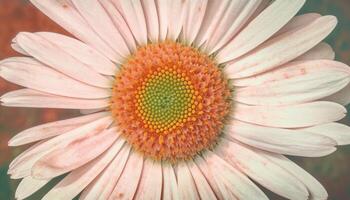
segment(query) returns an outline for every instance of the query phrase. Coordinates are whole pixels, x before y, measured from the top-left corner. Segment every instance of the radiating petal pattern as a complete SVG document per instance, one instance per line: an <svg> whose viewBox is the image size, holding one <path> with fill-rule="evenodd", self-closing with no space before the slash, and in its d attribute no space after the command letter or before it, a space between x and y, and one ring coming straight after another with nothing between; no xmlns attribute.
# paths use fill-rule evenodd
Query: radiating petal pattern
<svg viewBox="0 0 350 200"><path fill-rule="evenodd" d="M284 155L311 157L325 156L335 151L337 146L350 144L350 127L337 122L346 116L345 106L350 103L350 66L334 61L335 53L331 46L323 41L335 28L338 20L333 16L323 16L314 12L296 16L306 0L59 0L29 0L42 12L69 32L75 37L50 32L20 33L12 40L12 48L24 56L8 58L0 61L0 77L25 88L3 94L0 98L2 106L71 109L76 109L82 116L39 125L20 132L8 142L8 146L33 145L16 157L9 166L8 174L14 179L22 179L15 194L16 199L26 199L57 177L62 176L60 182L47 192L43 199L71 199L94 200L98 199L207 200L225 199L240 200L269 199L259 185L284 198L300 200L324 200L328 198L327 191L318 181Z"/></svg>
<svg viewBox="0 0 350 200"><path fill-rule="evenodd" d="M295 31L290 31L271 39L253 51L238 59L228 64L225 68L225 72L228 74L229 78L240 78L252 76L269 70L286 63L300 56L308 51L320 42L333 31L337 23L337 19L332 16L323 16L308 25Z"/></svg>
<svg viewBox="0 0 350 200"><path fill-rule="evenodd" d="M233 121L228 127L227 130L227 134L228 138L235 140L235 139L241 142L264 150L281 154L298 156L313 157L324 156L334 152L337 149L335 148L336 142L330 137L324 136L320 134L313 134L309 132L301 130L296 130L282 129L259 126L237 121Z"/></svg>
<svg viewBox="0 0 350 200"><path fill-rule="evenodd" d="M219 52L218 57L219 62L222 63L232 60L241 56L253 49L265 41L284 26L299 10L305 2L305 0L276 0L267 8L261 13L251 22L225 47Z"/></svg>

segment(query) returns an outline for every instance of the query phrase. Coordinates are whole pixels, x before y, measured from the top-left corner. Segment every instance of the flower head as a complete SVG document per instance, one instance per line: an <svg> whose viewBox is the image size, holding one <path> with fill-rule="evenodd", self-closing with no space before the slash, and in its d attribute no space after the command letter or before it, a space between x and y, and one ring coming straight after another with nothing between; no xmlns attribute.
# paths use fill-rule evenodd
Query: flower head
<svg viewBox="0 0 350 200"><path fill-rule="evenodd" d="M63 179L46 194L44 199L72 199L80 194L80 199L262 199L268 198L253 181L281 196L291 199L327 199L327 192L318 181L283 155L315 157L328 155L336 150L335 146L350 144L350 128L337 122L345 116L346 110L343 105L350 103L349 89L350 69L347 65L334 61L334 53L331 47L321 41L334 30L337 22L336 17L311 14L295 16L306 0L229 0L30 0L33 4L49 17L77 38L48 32L20 33L14 38L12 47L25 56L8 58L0 62L0 77L26 88L7 93L0 98L3 106L74 109L81 109L82 116L41 125L23 131L10 140L9 146L17 146L32 143L32 147L22 153L10 164L9 173L14 180L23 178L16 191L16 198L23 199L31 195L57 176L65 175Z"/></svg>

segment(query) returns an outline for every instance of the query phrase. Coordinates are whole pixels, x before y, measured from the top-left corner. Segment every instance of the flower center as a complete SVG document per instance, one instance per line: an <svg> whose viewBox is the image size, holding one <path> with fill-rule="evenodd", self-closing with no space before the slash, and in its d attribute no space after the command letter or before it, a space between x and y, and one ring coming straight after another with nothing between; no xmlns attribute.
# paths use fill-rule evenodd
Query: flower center
<svg viewBox="0 0 350 200"><path fill-rule="evenodd" d="M173 130L177 127L181 126L186 122L191 120L195 114L197 109L196 109L199 104L199 98L201 98L195 90L190 80L184 73L178 72L172 68L163 69L160 68L152 73L150 73L139 88L135 101L138 115L145 123L145 127L149 128L151 131L162 134L166 133Z"/></svg>
<svg viewBox="0 0 350 200"><path fill-rule="evenodd" d="M125 139L138 151L154 159L169 160L174 161L191 158L201 151L214 145L223 125L223 121L230 108L230 91L226 80L211 58L195 49L178 43L168 41L157 44L151 44L139 48L120 69L116 76L111 103L111 109L116 123Z"/></svg>

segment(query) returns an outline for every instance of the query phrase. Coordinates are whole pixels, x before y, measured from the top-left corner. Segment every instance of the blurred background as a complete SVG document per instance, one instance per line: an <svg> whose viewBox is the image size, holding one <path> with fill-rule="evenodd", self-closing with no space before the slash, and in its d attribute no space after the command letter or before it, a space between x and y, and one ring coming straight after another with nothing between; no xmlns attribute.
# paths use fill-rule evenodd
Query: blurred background
<svg viewBox="0 0 350 200"><path fill-rule="evenodd" d="M36 125L75 116L79 114L77 111L66 111L51 109L6 108L0 106L0 200L10 200L14 199L14 193L19 181L9 179L7 173L8 165L13 158L27 148L26 146L15 148L9 148L7 145L8 140L18 132ZM11 40L15 36L17 32L24 31L34 32L37 31L48 31L69 34L62 29L42 14L26 0L0 0L0 60L8 57L17 55L10 47ZM337 152L329 156L320 158L291 158L295 161L319 180L327 189L331 200L350 200L350 145L346 147L339 147ZM338 27L326 40L335 50L338 60L350 65L350 0L307 0L307 3L300 13L315 12L325 15L334 15L338 17L339 21ZM18 86L11 84L0 78L0 96L9 91L19 88ZM44 193L52 187L59 179L50 184L28 199L40 199ZM281 198L269 193L270 199L281 199ZM343 121L350 125L350 115Z"/></svg>

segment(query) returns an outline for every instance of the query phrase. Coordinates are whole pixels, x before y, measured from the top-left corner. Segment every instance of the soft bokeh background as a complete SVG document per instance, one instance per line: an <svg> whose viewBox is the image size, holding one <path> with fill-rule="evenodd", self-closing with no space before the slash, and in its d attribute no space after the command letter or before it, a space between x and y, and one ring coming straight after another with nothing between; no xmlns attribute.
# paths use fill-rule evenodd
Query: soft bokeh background
<svg viewBox="0 0 350 200"><path fill-rule="evenodd" d="M35 109L13 108L0 107L0 200L10 200L14 199L14 192L19 180L10 180L7 174L8 165L12 159L28 147L9 148L7 145L8 140L15 134L23 130L36 125L78 115L77 111L65 111L53 109ZM10 48L11 40L17 32L24 31L50 31L68 34L47 18L36 9L26 0L0 0L0 60L10 56L18 55ZM294 160L318 179L328 190L331 200L346 200L350 199L350 176L349 172L350 164L350 146L346 147L339 147L337 152L329 156L321 158L291 158ZM316 12L325 15L329 14L337 16L339 20L339 24L337 28L326 40L335 48L337 59L350 65L350 0L308 0L301 13L312 12ZM0 95L20 87L9 83L0 78ZM46 187L28 199L39 199L51 187ZM350 114L343 122L350 124ZM272 199L282 199L272 194L269 194Z"/></svg>

